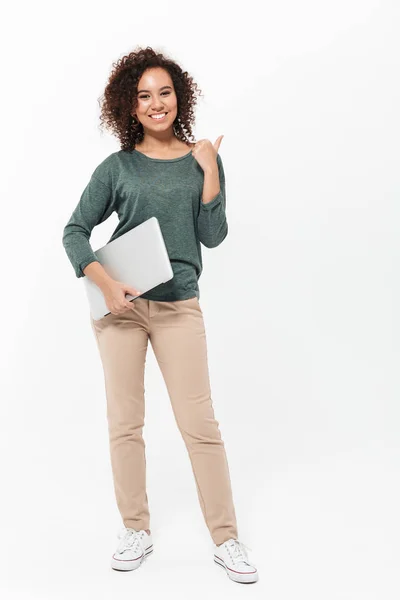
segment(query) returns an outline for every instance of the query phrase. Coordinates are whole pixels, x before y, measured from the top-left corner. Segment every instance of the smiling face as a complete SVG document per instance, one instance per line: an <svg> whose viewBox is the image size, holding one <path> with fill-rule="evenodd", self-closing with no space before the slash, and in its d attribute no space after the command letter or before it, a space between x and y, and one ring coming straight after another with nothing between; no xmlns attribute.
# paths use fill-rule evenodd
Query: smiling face
<svg viewBox="0 0 400 600"><path fill-rule="evenodd" d="M161 132L164 136L172 127L178 112L178 105L173 83L168 71L160 67L155 67L147 70L143 73L138 83L137 103L136 112L132 113L134 117L142 123L144 131L154 135ZM151 115L155 115L164 113L163 118L152 117Z"/></svg>

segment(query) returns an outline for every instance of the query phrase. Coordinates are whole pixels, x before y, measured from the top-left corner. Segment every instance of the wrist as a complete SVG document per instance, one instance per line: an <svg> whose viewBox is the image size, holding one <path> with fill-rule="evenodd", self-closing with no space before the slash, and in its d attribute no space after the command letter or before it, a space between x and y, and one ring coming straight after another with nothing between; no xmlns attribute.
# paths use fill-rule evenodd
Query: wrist
<svg viewBox="0 0 400 600"><path fill-rule="evenodd" d="M210 175L212 176L219 173L218 166L218 165L216 162L215 165L211 165L207 166L204 170L204 174Z"/></svg>
<svg viewBox="0 0 400 600"><path fill-rule="evenodd" d="M111 277L107 275L100 279L98 286L103 292L110 290L110 289L113 285L115 282Z"/></svg>

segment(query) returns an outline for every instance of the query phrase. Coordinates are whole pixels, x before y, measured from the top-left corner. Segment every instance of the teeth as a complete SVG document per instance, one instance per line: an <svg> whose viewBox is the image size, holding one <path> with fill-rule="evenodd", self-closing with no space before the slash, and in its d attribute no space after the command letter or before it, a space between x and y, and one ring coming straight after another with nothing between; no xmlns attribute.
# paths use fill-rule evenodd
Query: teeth
<svg viewBox="0 0 400 600"><path fill-rule="evenodd" d="M149 116L154 119L159 119L164 117L166 113L163 113L157 116L151 115Z"/></svg>

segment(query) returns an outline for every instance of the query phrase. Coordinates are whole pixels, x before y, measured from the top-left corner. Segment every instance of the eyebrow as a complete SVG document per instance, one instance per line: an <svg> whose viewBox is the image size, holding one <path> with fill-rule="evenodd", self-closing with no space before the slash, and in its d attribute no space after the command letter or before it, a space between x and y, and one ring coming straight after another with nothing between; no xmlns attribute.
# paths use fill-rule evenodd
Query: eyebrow
<svg viewBox="0 0 400 600"><path fill-rule="evenodd" d="M160 89L160 91L167 88L172 89L172 87L168 85L164 86L163 85ZM142 89L143 90L139 90L138 93L145 92L150 92L150 90L146 90Z"/></svg>

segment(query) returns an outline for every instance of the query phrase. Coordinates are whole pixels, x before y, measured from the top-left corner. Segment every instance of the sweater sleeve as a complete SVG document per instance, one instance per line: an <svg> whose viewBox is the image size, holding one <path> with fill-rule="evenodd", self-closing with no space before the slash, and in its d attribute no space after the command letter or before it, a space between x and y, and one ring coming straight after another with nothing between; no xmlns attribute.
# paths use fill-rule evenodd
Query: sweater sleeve
<svg viewBox="0 0 400 600"><path fill-rule="evenodd" d="M63 231L62 242L68 257L78 278L85 276L83 270L90 262L99 261L89 242L92 230L97 225L108 219L115 209L111 184L111 177L107 172L108 158L93 171L90 179L82 193L80 199Z"/></svg>
<svg viewBox="0 0 400 600"><path fill-rule="evenodd" d="M220 191L210 202L206 203L200 202L200 208L197 221L198 235L200 242L205 246L209 248L213 248L221 244L227 235L228 231L228 227L226 215L226 205L225 178L222 160L219 154L217 154L217 162L219 171Z"/></svg>

